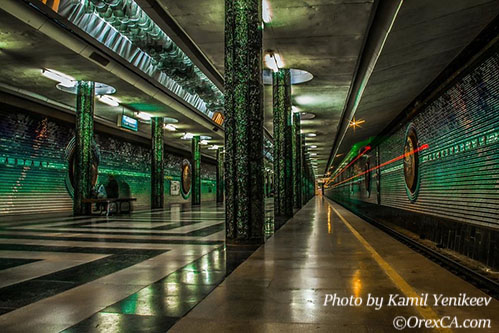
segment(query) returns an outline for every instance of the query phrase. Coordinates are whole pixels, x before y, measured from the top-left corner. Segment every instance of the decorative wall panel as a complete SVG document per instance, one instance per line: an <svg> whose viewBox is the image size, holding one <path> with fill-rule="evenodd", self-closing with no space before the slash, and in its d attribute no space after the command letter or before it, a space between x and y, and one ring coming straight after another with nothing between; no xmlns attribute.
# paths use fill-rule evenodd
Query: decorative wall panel
<svg viewBox="0 0 499 333"><path fill-rule="evenodd" d="M65 181L67 174L66 146L74 136L74 125L57 121L35 114L21 112L0 103L0 177L0 216L31 213L63 212L72 213L72 199L66 188ZM120 196L132 196L138 199L134 205L135 209L150 209L150 156L151 152L150 147L128 142L102 133L96 133L95 139L100 152L99 175L97 183L107 183L109 176L114 176L120 185ZM170 180L180 180L182 156L165 153L165 203L176 202L187 202L180 196L170 196ZM216 166L202 163L201 167L202 187L202 200L215 200Z"/></svg>
<svg viewBox="0 0 499 333"><path fill-rule="evenodd" d="M499 72L499 57L497 53L484 61L471 72L462 78L412 120L412 125L417 133L419 145L429 144L429 148L419 152L419 169L420 185L418 197L413 201L407 194L403 159L380 168L380 197L381 205L448 218L467 223L499 228ZM345 200L352 199L374 202L366 197L365 179L366 174L338 186L328 192L334 198ZM407 126L395 133L379 146L380 163L385 163L404 154ZM366 163L366 158L361 158L350 167L352 176L362 172L362 164ZM370 164L374 166L376 151L371 151ZM373 191L369 198L375 198Z"/></svg>
<svg viewBox="0 0 499 333"><path fill-rule="evenodd" d="M415 233L424 239L430 239L441 247L449 248L495 268L499 267L499 77L499 56L496 51L481 61L454 82L452 86L430 103L406 125L397 131L368 154L353 164L326 192L327 196L364 215L380 221L398 225ZM412 127L417 134L417 146L424 149L418 152L418 159L395 159L403 155L405 146L407 151L407 135ZM374 166L387 164L371 173L371 190L369 196L362 165L367 161ZM419 188L413 188L414 193L408 189L412 184L412 179L419 181ZM417 177L412 178L412 171L417 172ZM408 168L407 163L418 163ZM406 160L406 169L404 173L404 160Z"/></svg>

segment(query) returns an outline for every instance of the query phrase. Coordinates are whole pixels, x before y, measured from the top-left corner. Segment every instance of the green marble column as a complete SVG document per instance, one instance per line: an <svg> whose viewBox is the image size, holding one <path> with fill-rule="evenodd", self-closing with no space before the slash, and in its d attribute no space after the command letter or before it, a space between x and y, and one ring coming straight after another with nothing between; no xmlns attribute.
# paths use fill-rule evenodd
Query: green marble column
<svg viewBox="0 0 499 333"><path fill-rule="evenodd" d="M286 217L288 218L293 216L294 197L293 160L293 131L291 106L291 78L289 69L281 69L273 74L273 124L274 146L274 172L276 176L276 192L274 196L274 208L276 217Z"/></svg>
<svg viewBox="0 0 499 333"><path fill-rule="evenodd" d="M151 164L151 207L152 209L164 207L164 129L163 131L164 121L163 117L153 117L151 125L151 139L152 143Z"/></svg>
<svg viewBox="0 0 499 333"><path fill-rule="evenodd" d="M75 147L74 191L73 212L75 216L91 214L91 209L90 204L83 204L83 199L90 198L92 183L92 170L93 158L92 145L94 138L94 113L95 83L90 81L77 81L76 114Z"/></svg>
<svg viewBox="0 0 499 333"><path fill-rule="evenodd" d="M219 148L218 147L216 156L217 160L216 181L216 202L219 203L223 203L224 199L224 172L223 167L224 163L223 148Z"/></svg>
<svg viewBox="0 0 499 333"><path fill-rule="evenodd" d="M200 172L201 164L200 141L200 136L194 136L192 139L192 159L191 163L192 167L192 188L191 199L192 205L201 205L201 177Z"/></svg>
<svg viewBox="0 0 499 333"><path fill-rule="evenodd" d="M305 143L306 143L304 134L300 134L301 144L301 160L302 164L301 180L302 184L301 189L302 202L302 206L307 203L307 185L308 187L307 180L307 167L306 148Z"/></svg>
<svg viewBox="0 0 499 333"><path fill-rule="evenodd" d="M226 235L228 243L262 243L264 239L264 192L263 171L264 167L263 152L263 90L261 65L262 61L262 25L260 5L261 0L225 0L225 160L226 216Z"/></svg>
<svg viewBox="0 0 499 333"><path fill-rule="evenodd" d="M302 161L302 147L301 122L300 113L293 113L293 123L295 131L294 136L295 143L294 146L295 150L294 151L294 169L295 201L295 208L300 209L302 206L302 168L303 170Z"/></svg>

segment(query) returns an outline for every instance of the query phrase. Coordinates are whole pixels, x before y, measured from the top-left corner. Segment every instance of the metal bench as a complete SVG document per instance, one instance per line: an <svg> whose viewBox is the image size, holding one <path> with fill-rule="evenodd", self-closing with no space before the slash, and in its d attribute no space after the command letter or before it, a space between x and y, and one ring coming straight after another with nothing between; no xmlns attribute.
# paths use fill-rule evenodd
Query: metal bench
<svg viewBox="0 0 499 333"><path fill-rule="evenodd" d="M111 212L111 205L115 203L116 209L116 214L125 213L131 213L131 202L138 200L135 198L99 198L97 199L83 199L82 202L93 205L95 204L96 209L94 210L100 214L98 215L103 215L104 212L106 216L109 216ZM122 206L123 203L127 203L127 209L124 210ZM92 214L94 211L92 208Z"/></svg>

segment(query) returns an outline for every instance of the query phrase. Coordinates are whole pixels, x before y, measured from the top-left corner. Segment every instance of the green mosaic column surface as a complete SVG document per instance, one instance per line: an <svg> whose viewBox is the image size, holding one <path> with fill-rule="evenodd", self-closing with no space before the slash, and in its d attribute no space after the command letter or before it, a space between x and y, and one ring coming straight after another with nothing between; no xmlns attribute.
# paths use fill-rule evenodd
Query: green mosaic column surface
<svg viewBox="0 0 499 333"><path fill-rule="evenodd" d="M152 118L151 129L152 148L151 159L151 208L163 208L164 204L164 131L163 129L164 121L163 117Z"/></svg>
<svg viewBox="0 0 499 333"><path fill-rule="evenodd" d="M273 74L273 117L274 139L274 170L276 177L276 193L274 199L274 208L276 216L292 217L293 213L294 197L293 160L293 132L291 112L291 78L289 69L281 69Z"/></svg>
<svg viewBox="0 0 499 333"><path fill-rule="evenodd" d="M300 113L293 113L294 137L294 169L295 201L295 208L301 209L302 205L302 154L301 129L301 124Z"/></svg>
<svg viewBox="0 0 499 333"><path fill-rule="evenodd" d="M201 179L200 174L201 162L200 143L199 145L200 140L200 136L194 136L192 139L192 163L191 161L192 167L192 195L191 199L192 205L200 205L201 201Z"/></svg>
<svg viewBox="0 0 499 333"><path fill-rule="evenodd" d="M305 136L304 134L300 134L301 148L301 168L302 166L301 173L301 178L300 176L301 182L301 188L300 192L302 201L302 206L307 202L306 197L306 158L305 154L306 150L305 141Z"/></svg>
<svg viewBox="0 0 499 333"><path fill-rule="evenodd" d="M224 162L223 149L218 147L216 156L217 158L216 183L216 199L217 203L222 203L224 200L224 173L223 166Z"/></svg>
<svg viewBox="0 0 499 333"><path fill-rule="evenodd" d="M90 197L92 176L92 164L93 162L92 143L94 139L94 105L95 83L88 81L77 81L77 88L76 106L75 157L74 184L74 191L73 212L75 216L82 215L86 215L90 214L90 205L82 203L82 200Z"/></svg>
<svg viewBox="0 0 499 333"><path fill-rule="evenodd" d="M259 0L225 0L225 143L226 233L228 242L263 242L264 236L264 200L263 177L263 88L261 71L262 53L262 24Z"/></svg>

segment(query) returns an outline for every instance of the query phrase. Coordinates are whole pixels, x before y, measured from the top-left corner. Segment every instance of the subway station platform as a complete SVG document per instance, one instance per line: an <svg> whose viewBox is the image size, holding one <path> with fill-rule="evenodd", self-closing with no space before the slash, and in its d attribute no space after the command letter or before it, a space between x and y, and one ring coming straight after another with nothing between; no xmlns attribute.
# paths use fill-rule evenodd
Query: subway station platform
<svg viewBox="0 0 499 333"><path fill-rule="evenodd" d="M0 310L0 333L105 332L331 332L454 331L499 332L499 0L482 0L0 0Z"/></svg>
<svg viewBox="0 0 499 333"><path fill-rule="evenodd" d="M479 329L492 332L497 325L498 302L468 283L397 241L340 206L322 197L315 197L249 258L230 273L226 268L238 265L230 261L225 249L224 212L221 205L207 204L194 209L187 205L173 205L164 211L138 212L128 216L84 218L64 218L4 223L0 233L0 256L2 264L0 272L0 326L3 332L160 332L171 330L176 332L221 331L248 332L302 332L307 331L384 332L394 330L393 322L396 317L430 319L446 318L449 325L455 316L461 325L464 319L490 319L490 329ZM478 297L491 302L486 306L434 306L434 295L445 297ZM426 296L427 306L413 306L399 303L410 297ZM367 306L368 294L378 298L378 305ZM362 298L363 304L354 307L355 298Z"/></svg>
<svg viewBox="0 0 499 333"><path fill-rule="evenodd" d="M201 209L191 209L189 205L171 205L168 209L135 213L129 216L82 218L62 218L3 223L0 232L0 326L2 332L146 332L164 332L177 320L184 315L213 289L225 276L224 238L224 207L206 203Z"/></svg>
<svg viewBox="0 0 499 333"><path fill-rule="evenodd" d="M456 317L461 326L466 319L490 319L490 329L483 328L477 331L496 332L498 325L499 302L425 257L409 248L340 206L322 197L316 197L305 206L264 245L242 264L206 298L173 327L174 332L198 331L201 327L204 332L232 331L237 332L381 332L396 331L393 323L396 317L428 319L443 319L443 324L449 324ZM464 294L468 297L476 297L490 300L489 306L434 306L435 299L433 295L441 296L439 303L446 297L458 297ZM361 306L333 306L329 297L325 306L326 294L344 298L356 297L364 300ZM428 299L426 306L401 305L410 297L417 297L426 294ZM379 310L365 304L369 295L385 300ZM429 330L423 325L420 329L414 329L409 331ZM390 294L393 298L390 305Z"/></svg>

